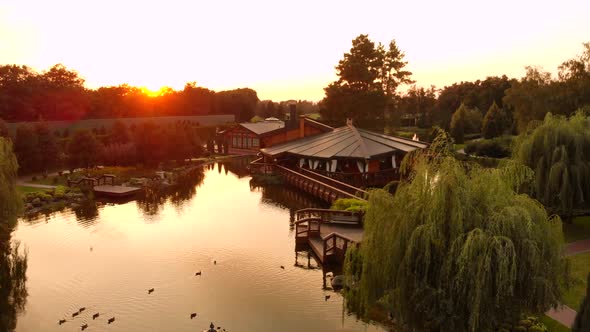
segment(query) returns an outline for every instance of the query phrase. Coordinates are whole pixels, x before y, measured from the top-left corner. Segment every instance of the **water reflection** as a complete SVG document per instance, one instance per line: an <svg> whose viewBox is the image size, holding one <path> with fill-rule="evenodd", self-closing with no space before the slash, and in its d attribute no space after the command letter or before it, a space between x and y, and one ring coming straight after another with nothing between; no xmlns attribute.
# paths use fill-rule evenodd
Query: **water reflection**
<svg viewBox="0 0 590 332"><path fill-rule="evenodd" d="M10 233L13 229L5 224L6 221L0 220L0 331L15 331L17 320L17 315L24 310L26 304L28 293L26 282L27 260L27 255L20 250L20 243L16 242L11 245L10 240Z"/></svg>
<svg viewBox="0 0 590 332"><path fill-rule="evenodd" d="M188 180L192 188L178 188L141 198L136 202L117 204L109 203L95 206L98 213L86 227L80 227L79 216L69 210L53 215L49 222L33 224L21 221L13 236L30 248L28 280L29 298L26 311L19 315L17 331L38 331L55 332L80 330L82 323L89 323L88 331L201 331L212 321L230 331L383 331L380 327L364 324L342 313L343 301L341 295L331 292L317 263L303 251L298 253L288 221L295 209L322 205L305 195L281 186L250 186L249 177L240 175L247 170L247 162L225 162L206 166L199 179ZM72 320L70 315L81 307L87 307L86 311ZM57 321L64 317L69 319L65 326L58 326ZM101 318L93 322L91 315L100 311ZM108 326L106 318L116 316L116 321ZM191 312L199 313L195 319L188 318ZM153 294L148 295L146 289L155 288ZM195 276L196 271L203 271L201 276ZM331 293L329 302L324 298Z"/></svg>

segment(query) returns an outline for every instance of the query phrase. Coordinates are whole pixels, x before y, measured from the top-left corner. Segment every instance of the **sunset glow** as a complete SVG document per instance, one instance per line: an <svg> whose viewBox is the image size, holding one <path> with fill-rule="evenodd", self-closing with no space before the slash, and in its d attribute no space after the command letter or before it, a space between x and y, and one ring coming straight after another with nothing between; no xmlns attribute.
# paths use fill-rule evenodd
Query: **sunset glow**
<svg viewBox="0 0 590 332"><path fill-rule="evenodd" d="M249 87L256 90L260 98L277 100L298 99L320 100L324 96L323 88L336 78L334 67L351 45L351 40L361 33L366 33L375 41L387 43L394 38L405 54L418 85L441 87L458 81L481 79L491 75L524 76L524 65L539 65L553 72L562 61L581 53L581 43L589 40L590 22L586 16L590 9L590 2L581 0L564 2L536 1L499 1L485 4L466 1L403 3L388 1L372 1L362 4L350 1L300 1L287 4L271 1L219 1L211 2L189 1L115 1L87 2L63 0L49 1L5 0L0 2L0 64L26 64L38 70L45 70L58 62L79 72L89 88L127 83L134 86L145 86L155 95L162 85L181 90L186 82L197 81L198 85L215 90Z"/></svg>

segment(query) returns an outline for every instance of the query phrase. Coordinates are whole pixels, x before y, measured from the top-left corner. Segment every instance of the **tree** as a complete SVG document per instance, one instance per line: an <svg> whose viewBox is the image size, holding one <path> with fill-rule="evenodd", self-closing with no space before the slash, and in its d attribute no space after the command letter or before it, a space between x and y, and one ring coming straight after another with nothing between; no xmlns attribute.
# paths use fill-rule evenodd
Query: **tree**
<svg viewBox="0 0 590 332"><path fill-rule="evenodd" d="M16 221L16 217L22 206L22 201L19 194L16 189L16 179L18 168L18 164L16 156L14 155L11 141L0 136L0 223L9 222L7 223L12 224Z"/></svg>
<svg viewBox="0 0 590 332"><path fill-rule="evenodd" d="M35 129L29 125L21 125L17 128L15 137L14 150L16 155L22 172L26 173L38 170L39 164L38 138Z"/></svg>
<svg viewBox="0 0 590 332"><path fill-rule="evenodd" d="M0 137L7 138L9 138L9 132L8 127L5 121L1 119L0 120Z"/></svg>
<svg viewBox="0 0 590 332"><path fill-rule="evenodd" d="M572 332L582 332L590 330L590 273L587 279L587 289L585 298L583 300L579 310L576 316L576 318L572 327Z"/></svg>
<svg viewBox="0 0 590 332"><path fill-rule="evenodd" d="M80 168L79 167L87 168L94 166L100 154L102 146L93 134L87 130L80 130L73 135L67 147L68 155L68 162L70 169Z"/></svg>
<svg viewBox="0 0 590 332"><path fill-rule="evenodd" d="M336 67L337 74L340 78L324 89L326 94L321 103L320 110L322 118L332 125L342 125L346 118L354 118L361 126L370 127L377 127L382 126L386 108L392 104L396 96L396 89L402 84L413 83L410 79L411 72L404 70L407 62L403 61L404 55L393 40L387 49L381 44L376 45L365 35L361 34L353 40L350 52L345 54Z"/></svg>
<svg viewBox="0 0 590 332"><path fill-rule="evenodd" d="M55 167L59 159L60 152L55 137L51 132L46 122L42 122L35 125L35 130L37 138L37 158L39 165L38 169L45 172Z"/></svg>
<svg viewBox="0 0 590 332"><path fill-rule="evenodd" d="M470 164L468 168L451 156L448 142L442 145L437 138L428 152L413 157L414 168L408 180L401 182L394 196L383 190L371 191L364 221L363 245L347 250L344 269L348 288L345 295L349 308L364 316L377 303L395 316L401 324L414 331L493 331L504 322L514 319L524 312L542 313L552 306L556 306L560 297L560 283L567 274L565 258L561 255L563 239L559 217L549 217L541 205L527 196L519 194L513 189L532 177L532 170L513 164L509 169L484 169ZM519 177L510 175L521 174L520 181L513 181Z"/></svg>
<svg viewBox="0 0 590 332"><path fill-rule="evenodd" d="M497 137L505 133L508 129L510 125L506 112L502 109L494 102L490 107L484 118L482 125L482 133L484 138L488 139L492 138Z"/></svg>
<svg viewBox="0 0 590 332"><path fill-rule="evenodd" d="M535 182L532 192L534 197L550 209L566 218L572 215L574 209L590 209L590 121L582 112L578 112L569 119L563 116L555 116L550 113L546 115L542 124L532 131L523 133L518 138L515 146L512 157L535 171Z"/></svg>
<svg viewBox="0 0 590 332"><path fill-rule="evenodd" d="M464 143L464 137L466 129L467 123L468 110L466 106L462 103L458 109L456 110L451 119L451 134L454 139L456 143L460 144Z"/></svg>
<svg viewBox="0 0 590 332"><path fill-rule="evenodd" d="M110 139L111 143L125 144L125 143L129 142L130 139L129 134L127 127L123 122L118 120L114 122L112 127L111 130L111 134Z"/></svg>

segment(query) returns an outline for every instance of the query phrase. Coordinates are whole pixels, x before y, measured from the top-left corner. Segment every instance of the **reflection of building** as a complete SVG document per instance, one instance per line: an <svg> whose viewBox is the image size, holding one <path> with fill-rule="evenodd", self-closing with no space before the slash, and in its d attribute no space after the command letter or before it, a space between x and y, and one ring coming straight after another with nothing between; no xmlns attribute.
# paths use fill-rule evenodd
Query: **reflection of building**
<svg viewBox="0 0 590 332"><path fill-rule="evenodd" d="M347 125L321 134L296 140L266 148L260 149L264 157L264 162L282 166L308 177L327 183L326 180L335 180L359 188L375 186L382 186L393 180L399 179L399 165L405 154L414 150L426 148L428 144L420 141L385 135L357 128L353 125L352 120L348 120ZM318 178L318 174L324 177ZM329 184L334 186L339 184Z"/></svg>
<svg viewBox="0 0 590 332"><path fill-rule="evenodd" d="M311 119L304 117L297 119L296 110L292 104L289 120L285 122L275 118L271 118L255 123L241 123L220 133L223 135L223 140L227 146L229 154L257 154L261 148L269 147L286 142L305 137L313 136L319 134L332 130L333 128Z"/></svg>

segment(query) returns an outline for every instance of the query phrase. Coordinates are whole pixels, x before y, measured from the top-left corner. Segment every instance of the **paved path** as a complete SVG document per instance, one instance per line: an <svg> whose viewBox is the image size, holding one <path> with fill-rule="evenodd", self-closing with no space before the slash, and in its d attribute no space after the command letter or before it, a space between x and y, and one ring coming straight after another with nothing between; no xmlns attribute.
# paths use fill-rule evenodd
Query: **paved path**
<svg viewBox="0 0 590 332"><path fill-rule="evenodd" d="M578 241L566 244L565 252L566 256L569 256L578 254L583 253L590 252L590 239L589 239Z"/></svg>
<svg viewBox="0 0 590 332"><path fill-rule="evenodd" d="M558 309L551 309L544 314L559 322L565 326L569 328L573 325L577 312L571 308L565 305L561 305ZM565 251L565 256L570 256L583 253L590 252L590 239L578 241L566 244Z"/></svg>
<svg viewBox="0 0 590 332"><path fill-rule="evenodd" d="M23 186L36 188L45 189L53 189L57 187L52 185L37 184L29 183L18 180L17 183L18 186Z"/></svg>

